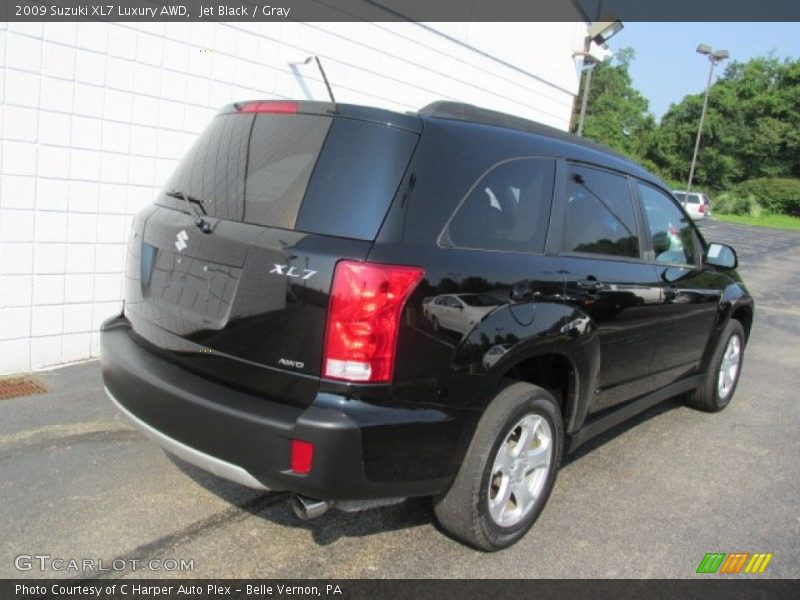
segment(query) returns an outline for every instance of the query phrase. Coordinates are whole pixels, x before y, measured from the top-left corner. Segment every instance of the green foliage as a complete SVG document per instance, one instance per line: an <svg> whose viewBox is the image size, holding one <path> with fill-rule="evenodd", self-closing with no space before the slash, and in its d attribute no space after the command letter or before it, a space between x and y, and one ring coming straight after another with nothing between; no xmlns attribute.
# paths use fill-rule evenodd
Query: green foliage
<svg viewBox="0 0 800 600"><path fill-rule="evenodd" d="M800 61L767 56L752 59L746 63L732 62L711 89L693 187L708 190L721 190L748 179L784 177L800 178ZM702 107L703 93L684 97L680 103L672 105L659 124L656 145L650 157L666 176L683 181L687 180Z"/></svg>
<svg viewBox="0 0 800 600"><path fill-rule="evenodd" d="M741 194L737 191L721 193L712 199L712 213L717 214L744 215L758 216L762 211L762 207L757 203L756 196Z"/></svg>
<svg viewBox="0 0 800 600"><path fill-rule="evenodd" d="M593 68L583 134L587 138L605 145L640 162L647 158L649 146L654 143L656 128L655 118L648 111L648 102L632 85L632 81L628 71L629 66L634 57L634 50L627 48L619 51L614 58L598 64ZM577 130L581 101L586 80L585 75L581 80L581 85L576 103L573 118L573 131Z"/></svg>
<svg viewBox="0 0 800 600"><path fill-rule="evenodd" d="M739 192L736 185L749 180L800 179L800 60L779 59L771 55L752 59L746 63L732 62L710 90L708 106L692 189L708 192L727 190L740 197L737 201L722 199L733 204L736 210L745 210L750 193L758 206L772 212L797 210L795 184L759 184ZM628 68L635 56L631 49L623 49L613 58L594 67L584 131L586 137L615 149L659 175L675 189L685 189L703 102L703 92L686 96L681 102L672 105L659 124L649 112L647 100L633 87ZM577 127L584 76L573 116L573 129Z"/></svg>
<svg viewBox="0 0 800 600"><path fill-rule="evenodd" d="M736 194L753 198L755 202L769 212L785 214L793 216L800 216L800 179L778 178L758 178L743 182L736 187Z"/></svg>
<svg viewBox="0 0 800 600"><path fill-rule="evenodd" d="M780 215L765 213L758 217L753 217L749 215L734 215L720 214L715 217L722 221L758 226L800 231L800 218L786 215Z"/></svg>

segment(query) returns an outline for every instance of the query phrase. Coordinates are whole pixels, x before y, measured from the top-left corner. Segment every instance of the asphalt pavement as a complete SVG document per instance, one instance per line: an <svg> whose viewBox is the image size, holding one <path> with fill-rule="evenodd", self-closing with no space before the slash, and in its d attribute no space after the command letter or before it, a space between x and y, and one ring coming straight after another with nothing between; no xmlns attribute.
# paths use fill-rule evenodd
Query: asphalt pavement
<svg viewBox="0 0 800 600"><path fill-rule="evenodd" d="M757 301L755 322L738 390L731 405L720 414L703 414L670 400L581 448L563 467L548 505L530 533L513 548L494 554L479 553L453 541L436 528L428 501L417 499L392 507L351 514L332 511L312 522L297 521L282 494L260 493L218 479L171 458L129 426L104 395L97 361L35 374L52 392L0 402L0 485L3 517L0 523L0 577L136 577L159 576L296 578L405 577L477 578L564 577L692 577L706 552L770 552L775 554L763 577L800 577L800 403L798 399L800 356L800 233L711 223L703 226L706 239L731 243L739 250L740 270ZM144 567L174 568L172 561L192 561L192 570L139 570ZM92 560L94 569L71 570L69 560ZM34 555L49 555L50 559L25 559Z"/></svg>

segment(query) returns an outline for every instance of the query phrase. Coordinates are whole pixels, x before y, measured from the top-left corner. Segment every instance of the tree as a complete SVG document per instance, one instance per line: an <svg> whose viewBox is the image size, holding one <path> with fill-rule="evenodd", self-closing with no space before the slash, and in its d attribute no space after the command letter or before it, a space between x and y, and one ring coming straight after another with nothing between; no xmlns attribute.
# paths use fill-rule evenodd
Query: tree
<svg viewBox="0 0 800 600"><path fill-rule="evenodd" d="M752 59L746 63L733 62L726 69L724 74L710 89L709 102L697 164L695 180L697 188L721 190L744 180L766 177L800 177L800 61L787 59L782 61L771 55ZM671 105L658 128L657 143L651 148L649 157L666 177L680 181L687 179L702 106L702 93L686 96L680 103Z"/></svg>
<svg viewBox="0 0 800 600"><path fill-rule="evenodd" d="M626 48L619 51L616 56L597 64L593 70L583 134L588 139L605 145L637 161L652 166L649 161L650 149L655 142L656 124L653 115L648 112L648 101L632 85L632 81L628 71L635 54L634 49ZM578 96L573 115L573 132L577 129L580 105L586 78L582 77Z"/></svg>

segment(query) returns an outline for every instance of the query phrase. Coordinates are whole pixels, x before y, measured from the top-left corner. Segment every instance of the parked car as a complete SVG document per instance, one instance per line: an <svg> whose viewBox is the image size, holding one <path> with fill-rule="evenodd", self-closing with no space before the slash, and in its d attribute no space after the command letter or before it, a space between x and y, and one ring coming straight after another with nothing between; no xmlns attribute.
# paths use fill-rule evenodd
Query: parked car
<svg viewBox="0 0 800 600"><path fill-rule="evenodd" d="M700 220L711 217L710 200L706 194L692 192L688 193L684 191L673 191L674 194L689 215L695 220Z"/></svg>
<svg viewBox="0 0 800 600"><path fill-rule="evenodd" d="M736 270L736 252L726 245L707 243L665 184L626 158L578 137L522 119L458 103L437 102L412 115L343 104L259 101L225 106L191 148L153 204L135 216L127 250L124 311L102 325L102 366L107 395L138 427L168 451L219 476L253 488L288 491L296 514L307 519L334 507L350 512L429 495L441 526L454 537L482 550L498 550L518 541L534 523L548 499L564 456L592 437L669 397L684 395L691 406L711 412L724 409L735 392L755 305ZM462 316L446 323L439 310L445 298L459 303Z"/></svg>
<svg viewBox="0 0 800 600"><path fill-rule="evenodd" d="M423 313L430 321L435 331L440 327L461 333L467 333L488 314L498 306L504 304L501 300L486 294L445 294L432 298L427 302L423 302Z"/></svg>

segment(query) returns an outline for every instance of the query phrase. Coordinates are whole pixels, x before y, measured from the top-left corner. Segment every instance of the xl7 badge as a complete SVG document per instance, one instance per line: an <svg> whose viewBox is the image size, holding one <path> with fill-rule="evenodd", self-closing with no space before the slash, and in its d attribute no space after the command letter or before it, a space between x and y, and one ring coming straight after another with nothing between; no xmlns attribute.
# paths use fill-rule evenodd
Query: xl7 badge
<svg viewBox="0 0 800 600"><path fill-rule="evenodd" d="M306 269L299 270L295 267L291 267L287 265L274 264L273 269L268 273L272 274L276 274L294 278L299 278L303 280L307 280L313 277L318 271Z"/></svg>

